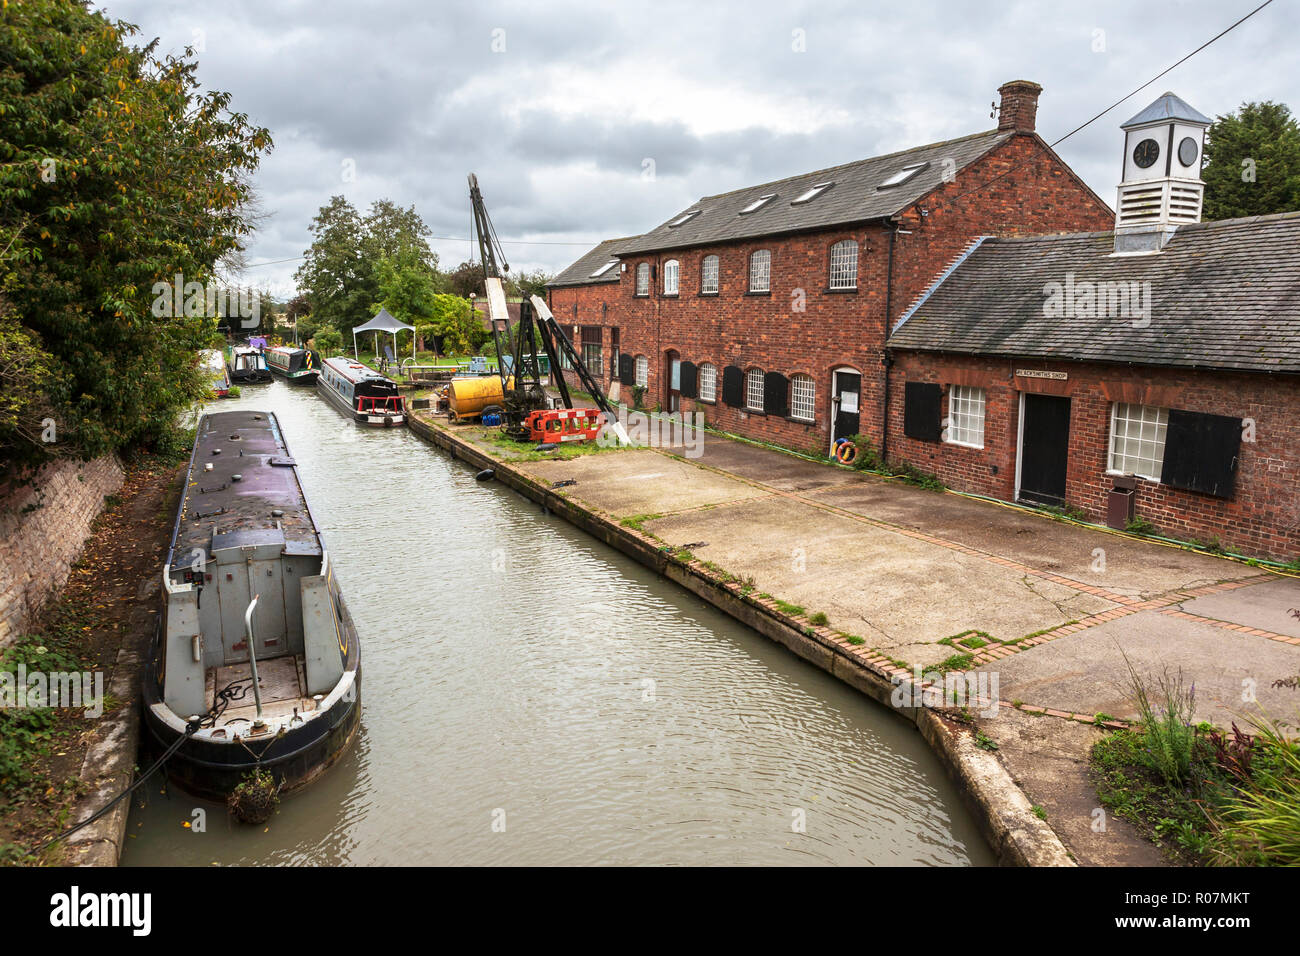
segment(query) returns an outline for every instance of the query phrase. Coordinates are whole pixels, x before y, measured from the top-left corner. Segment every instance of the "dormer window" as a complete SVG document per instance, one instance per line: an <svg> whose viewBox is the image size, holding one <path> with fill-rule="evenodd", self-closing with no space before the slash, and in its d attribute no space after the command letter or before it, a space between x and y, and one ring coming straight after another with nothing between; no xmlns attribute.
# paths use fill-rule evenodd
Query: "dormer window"
<svg viewBox="0 0 1300 956"><path fill-rule="evenodd" d="M618 260L611 260L599 268L590 275L589 278L596 278L602 276L611 270L614 266L618 264Z"/></svg>
<svg viewBox="0 0 1300 956"><path fill-rule="evenodd" d="M815 199L824 192L833 186L834 182L823 182L825 183L815 184L802 194L795 199L791 201L791 205L808 203Z"/></svg>
<svg viewBox="0 0 1300 956"><path fill-rule="evenodd" d="M700 210L694 210L685 213L669 223L669 228L676 228L685 224L695 217L699 215Z"/></svg>
<svg viewBox="0 0 1300 956"><path fill-rule="evenodd" d="M878 185L877 189L884 189L896 187L907 182L929 166L929 162L920 162L905 166L893 175Z"/></svg>
<svg viewBox="0 0 1300 956"><path fill-rule="evenodd" d="M740 210L741 215L751 214L759 210L776 197L776 194L766 194L758 198Z"/></svg>

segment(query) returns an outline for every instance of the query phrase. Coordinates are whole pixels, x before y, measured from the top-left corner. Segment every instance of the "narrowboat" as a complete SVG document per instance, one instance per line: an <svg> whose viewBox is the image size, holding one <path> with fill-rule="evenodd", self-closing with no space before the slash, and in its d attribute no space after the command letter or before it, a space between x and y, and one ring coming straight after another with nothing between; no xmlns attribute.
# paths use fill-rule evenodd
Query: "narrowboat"
<svg viewBox="0 0 1300 956"><path fill-rule="evenodd" d="M280 375L293 384L313 384L319 372L320 360L318 354L310 350L285 346L278 346L268 349L265 353L267 363L272 373Z"/></svg>
<svg viewBox="0 0 1300 956"><path fill-rule="evenodd" d="M405 406L396 384L363 364L344 357L337 357L324 360L317 378L317 388L330 402L358 423L377 426L395 426L405 423Z"/></svg>
<svg viewBox="0 0 1300 956"><path fill-rule="evenodd" d="M228 369L231 382L238 384L261 383L269 382L272 376L265 357L260 349L249 346L234 346L229 349Z"/></svg>
<svg viewBox="0 0 1300 956"><path fill-rule="evenodd" d="M165 763L167 777L187 791L214 800L224 799L253 769L269 770L284 793L305 786L335 762L355 738L360 720L360 646L354 623L341 593L318 524L309 507L293 457L274 413L243 410L207 414L201 418L162 579L162 614L146 663L143 693L144 749L155 759L176 748Z"/></svg>
<svg viewBox="0 0 1300 956"><path fill-rule="evenodd" d="M214 397L221 398L229 397L230 382L225 362L220 351L215 349L207 349L200 352L200 366Z"/></svg>

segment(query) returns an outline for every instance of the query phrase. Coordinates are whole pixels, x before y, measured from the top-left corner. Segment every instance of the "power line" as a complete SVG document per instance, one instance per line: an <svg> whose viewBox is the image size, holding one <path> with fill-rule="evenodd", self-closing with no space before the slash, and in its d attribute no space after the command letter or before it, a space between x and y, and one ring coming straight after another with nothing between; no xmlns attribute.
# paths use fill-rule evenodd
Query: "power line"
<svg viewBox="0 0 1300 956"><path fill-rule="evenodd" d="M1159 73L1066 134L1047 146L1052 149L1098 120L1141 91L1174 70L1188 60L1214 43L1271 4L1273 0L1266 1L1193 50ZM1042 156L1037 156L1011 168L981 184L937 204L936 208L947 206L966 196L979 191L1020 169L1037 162Z"/></svg>
<svg viewBox="0 0 1300 956"><path fill-rule="evenodd" d="M545 241L514 240L500 240L501 244L520 245L538 245L561 246L590 247L597 244L589 241L575 242ZM271 265L303 260L306 256L297 256L276 260L247 264L243 268L248 269ZM465 237L437 236L429 236L428 239L433 240L455 242L472 242L472 240Z"/></svg>

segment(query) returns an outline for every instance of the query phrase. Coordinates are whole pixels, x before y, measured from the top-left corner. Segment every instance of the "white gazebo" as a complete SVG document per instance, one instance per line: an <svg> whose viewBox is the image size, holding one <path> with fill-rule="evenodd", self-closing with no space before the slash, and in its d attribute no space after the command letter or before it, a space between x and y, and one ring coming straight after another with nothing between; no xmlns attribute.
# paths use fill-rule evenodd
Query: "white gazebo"
<svg viewBox="0 0 1300 956"><path fill-rule="evenodd" d="M381 332L393 335L393 354L396 359L397 343L396 337L399 331L408 330L414 332L414 327L398 320L382 308L376 316L366 323L353 329L354 341L354 356L359 363L359 353L357 341L357 334L369 331L374 332L376 344L375 353L378 358L378 334ZM416 342L413 334L412 341L412 359L416 357Z"/></svg>

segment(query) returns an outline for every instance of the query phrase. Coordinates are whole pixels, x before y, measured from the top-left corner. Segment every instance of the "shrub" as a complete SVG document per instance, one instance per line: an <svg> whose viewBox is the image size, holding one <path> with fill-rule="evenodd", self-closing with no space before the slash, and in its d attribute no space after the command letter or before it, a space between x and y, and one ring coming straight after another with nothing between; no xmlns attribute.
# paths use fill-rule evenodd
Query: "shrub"
<svg viewBox="0 0 1300 956"><path fill-rule="evenodd" d="M1258 864L1300 866L1300 753L1295 744L1288 740L1276 722L1259 719L1251 719L1256 732L1248 765L1252 768L1246 784L1223 799L1217 812L1223 824L1218 854L1224 861L1242 864Z"/></svg>
<svg viewBox="0 0 1300 956"><path fill-rule="evenodd" d="M1188 782L1195 747L1196 731L1191 719L1194 709L1195 684L1185 689L1181 668L1173 675L1166 667L1155 681L1155 703L1146 685L1125 656L1130 676L1130 685L1139 714L1139 720L1146 742L1146 753L1152 767L1170 786Z"/></svg>

